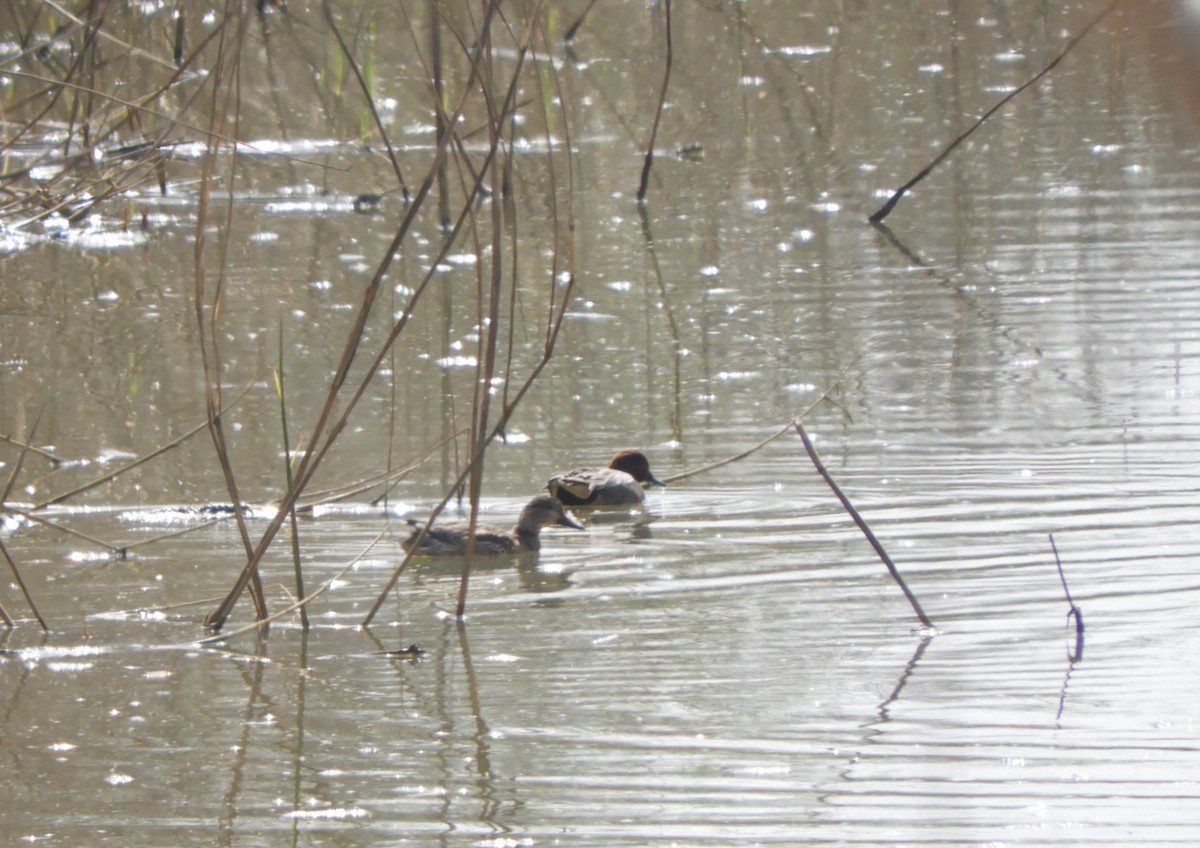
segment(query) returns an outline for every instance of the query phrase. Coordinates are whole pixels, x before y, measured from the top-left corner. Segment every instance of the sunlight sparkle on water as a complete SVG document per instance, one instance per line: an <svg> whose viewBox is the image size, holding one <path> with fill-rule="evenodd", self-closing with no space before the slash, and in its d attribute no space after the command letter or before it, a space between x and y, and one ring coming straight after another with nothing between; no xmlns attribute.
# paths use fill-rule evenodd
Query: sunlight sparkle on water
<svg viewBox="0 0 1200 848"><path fill-rule="evenodd" d="M96 562L105 562L112 558L111 554L105 551L77 551L70 552L67 556L67 560L77 563Z"/></svg>
<svg viewBox="0 0 1200 848"><path fill-rule="evenodd" d="M359 807L347 808L342 807L316 810L294 810L283 814L285 818L312 820L322 819L339 820L365 818L370 815L368 811Z"/></svg>
<svg viewBox="0 0 1200 848"><path fill-rule="evenodd" d="M829 53L832 49L831 45L794 45L778 48L777 52L785 56L814 56Z"/></svg>

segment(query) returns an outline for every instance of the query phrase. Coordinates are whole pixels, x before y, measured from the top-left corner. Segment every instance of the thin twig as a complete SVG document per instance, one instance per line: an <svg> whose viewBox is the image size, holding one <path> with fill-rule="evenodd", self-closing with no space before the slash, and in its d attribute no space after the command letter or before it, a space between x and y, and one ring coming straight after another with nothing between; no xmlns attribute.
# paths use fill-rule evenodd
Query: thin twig
<svg viewBox="0 0 1200 848"><path fill-rule="evenodd" d="M177 537L203 529L207 528L227 520L228 516L208 519L189 526L159 534L122 545L118 551L126 552L168 539Z"/></svg>
<svg viewBox="0 0 1200 848"><path fill-rule="evenodd" d="M336 574L309 595L279 610L264 619L260 619L227 633L219 633L196 641L196 644L207 644L220 641L226 641L244 633L259 630L271 622L297 609L303 609L313 600L322 594L340 579L369 553L388 532L388 528L384 528L371 542Z"/></svg>
<svg viewBox="0 0 1200 848"><path fill-rule="evenodd" d="M672 32L671 27L671 0L664 0L666 56L664 73L655 115L644 161L637 197L638 204L644 202L648 189L648 184L653 158L654 147L665 103L671 72L673 60Z"/></svg>
<svg viewBox="0 0 1200 848"><path fill-rule="evenodd" d="M0 434L0 441L36 455L48 461L57 467L65 461L53 453L37 446L22 442L8 435Z"/></svg>
<svg viewBox="0 0 1200 848"><path fill-rule="evenodd" d="M7 68L0 68L0 77L10 77L41 82L52 88L65 88L107 99L125 108L169 121L173 125L226 143L230 145L295 162L325 169L330 167L319 162L284 153L280 154L273 150L264 149L252 142L244 142L211 129L205 129L180 121L161 111L130 101L125 100L110 93L62 80L58 80Z"/></svg>
<svg viewBox="0 0 1200 848"><path fill-rule="evenodd" d="M35 523L106 549L119 558L124 558L125 550L122 546L113 544L84 533L55 523L33 512L6 504L0 507L0 510L22 518L31 522Z"/></svg>
<svg viewBox="0 0 1200 848"><path fill-rule="evenodd" d="M57 504L111 481L121 475L142 465L176 447L207 428L209 422L205 421L168 443L141 457L116 469L109 473L66 492L35 504L31 509L38 510ZM254 385L253 381L244 387L225 405L225 411L232 409Z"/></svg>
<svg viewBox="0 0 1200 848"><path fill-rule="evenodd" d="M28 606L37 620L43 631L48 631L47 625L40 613L24 581L16 564L10 555L1 537L0 540L0 553L8 564L15 580L23 595ZM8 627L12 628L12 621L5 612L3 617Z"/></svg>
<svg viewBox="0 0 1200 848"><path fill-rule="evenodd" d="M220 600L220 596L212 597L159 606L136 608L95 613L85 613L84 618L107 618L137 616L144 616L151 613L160 613L204 605L208 605L216 601Z"/></svg>
<svg viewBox="0 0 1200 848"><path fill-rule="evenodd" d="M965 141L993 115L1024 91L1038 82L1055 68L1094 27L1100 23L1122 0L1112 0L1109 4L1078 33L1068 41L1063 50L1038 73L996 103L967 129L951 142L927 165L915 176L894 192L882 207L868 218L873 225L882 222L906 193L927 176L961 144Z"/></svg>
<svg viewBox="0 0 1200 848"><path fill-rule="evenodd" d="M836 387L842 383L850 365L839 374L837 379L803 410L775 432L746 450L734 455L703 466L662 478L664 483L672 483L695 476L743 459L754 453L793 429L796 424L801 421L819 404L830 399L830 395Z"/></svg>
<svg viewBox="0 0 1200 848"><path fill-rule="evenodd" d="M862 517L836 483L825 467L801 423L797 420L794 425L814 466L875 550L906 597L924 627L933 629L934 625L924 612L915 596L908 587L898 569Z"/></svg>
<svg viewBox="0 0 1200 848"><path fill-rule="evenodd" d="M392 143L377 109L374 98L357 62L345 41L334 19L329 0L324 0L322 7L325 19L358 83L378 131L384 143L392 166L405 199L409 200L409 191L405 181Z"/></svg>
<svg viewBox="0 0 1200 848"><path fill-rule="evenodd" d="M588 15L598 0L589 0L588 4L583 11L574 22L566 30L563 37L566 42L573 40Z"/></svg>
<svg viewBox="0 0 1200 848"><path fill-rule="evenodd" d="M29 445L33 443L33 438L47 403L43 402L32 422L29 433L9 475L8 479L0 495L0 504L4 504L8 499L17 482L25 459L29 451Z"/></svg>
<svg viewBox="0 0 1200 848"><path fill-rule="evenodd" d="M7 510L12 509L5 504L19 476L25 458L29 451L28 447L32 442L45 407L43 402L29 429L29 433L25 441L25 445L20 452L5 486L0 496L0 508ZM44 631L49 630L38 609L21 575L20 570L0 538L0 550L30 609ZM8 627L12 627L12 619L5 613L3 617Z"/></svg>

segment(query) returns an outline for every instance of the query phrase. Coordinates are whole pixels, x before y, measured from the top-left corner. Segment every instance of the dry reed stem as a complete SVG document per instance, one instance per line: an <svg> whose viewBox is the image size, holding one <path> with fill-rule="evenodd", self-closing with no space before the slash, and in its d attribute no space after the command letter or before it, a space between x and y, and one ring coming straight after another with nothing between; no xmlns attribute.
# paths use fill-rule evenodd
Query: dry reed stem
<svg viewBox="0 0 1200 848"><path fill-rule="evenodd" d="M196 641L192 644L208 644L220 641L225 641L248 632L258 631L265 626L283 616L298 609L303 610L312 601L324 593L347 573L382 540L389 530L385 527L369 544L337 573L310 594L268 616L226 633L219 633Z"/></svg>
<svg viewBox="0 0 1200 848"><path fill-rule="evenodd" d="M467 540L456 607L456 618L464 618L483 478L483 463L487 447L496 436L502 434L517 402L510 403L506 387L501 401L504 412L490 434L488 428L499 343L503 328L500 318L504 278L503 250L507 228L513 245L508 306L510 319L504 373L510 378L513 369L517 282L517 264L515 215L510 213L512 156L505 155L503 171L496 156L492 157L487 169L492 190L489 200L491 245L488 285L479 285L477 308L479 324L488 327L479 345L482 356L478 360L473 408L472 444L474 454L466 469L470 508ZM529 23L519 41L515 65L504 101L499 106L494 100L490 83L481 86L488 116L489 149L502 150L504 122L513 111L521 71L538 30L535 24ZM482 42L484 59L482 72L489 83L493 81L492 41L489 34ZM528 15L529 22L538 20L541 2ZM547 364L553 348L552 339L542 361ZM551 276L549 285L553 290L554 280ZM533 384L527 381L524 390ZM412 548L419 549L419 541Z"/></svg>
<svg viewBox="0 0 1200 848"><path fill-rule="evenodd" d="M797 421L793 423L815 468L830 488L872 546L907 599L924 627L934 630L934 625L923 610L919 602L907 585L895 564L862 517L836 483L825 467L801 423Z"/></svg>
<svg viewBox="0 0 1200 848"><path fill-rule="evenodd" d="M364 620L364 626L370 623L420 545L420 540L450 500L465 484L470 483L470 517L468 521L468 550L464 562L457 605L457 615L461 619L464 613L475 527L477 523L482 461L488 446L503 433L515 409L549 363L565 316L574 282L573 268L557 309L548 313L546 340L542 357L512 398L505 392L501 410L494 425L487 429L490 401L489 387L494 376L500 328L498 312L500 297L498 278L502 244L503 222L501 198L492 192L492 276L487 299L481 286L478 307L481 318L487 302L489 332L479 340L483 354L476 378L476 392L473 419L474 435L470 440L472 451L458 477L432 511L418 534L418 539L396 568ZM510 114L519 76L514 72L503 106L498 110L489 98L490 126L497 127L501 124L497 117ZM499 134L493 130L489 147L489 157L479 174L491 172L495 184L497 168L493 158L501 140ZM518 50L518 69L527 54L534 31L531 26ZM551 303L554 303L554 278L551 277ZM465 217L460 217L454 233L461 229ZM511 350L508 359L508 373L511 378ZM480 188L477 181L474 193Z"/></svg>
<svg viewBox="0 0 1200 848"><path fill-rule="evenodd" d="M285 513L304 490L330 448L337 439L378 366L408 321L408 317L428 282L429 277L410 299L410 305L396 325L353 397L344 405L341 416L330 425L336 401L347 379L387 269L407 236L433 184L437 170L448 151L447 139L442 139L435 151L434 160L406 212L392 241L386 249L374 275L364 291L363 300L349 333L340 362L327 390L326 398L312 431L301 464L296 470L297 486L284 500L280 514ZM277 516L266 529L226 599L206 618L206 625L218 629L223 625L237 599L253 576L257 575L259 563L282 524L282 516ZM479 79L479 50L472 57L470 73L452 116L451 125L456 123ZM481 26L483 32L488 31L499 0L489 0ZM441 255L445 255L450 245L446 242Z"/></svg>
<svg viewBox="0 0 1200 848"><path fill-rule="evenodd" d="M323 0L322 5L323 15L356 79L366 104L370 111L376 128L387 150L388 158L393 168L399 185L406 199L409 197L409 191L405 181L389 135L379 114L369 87L349 47L346 43L334 19L329 0Z"/></svg>
<svg viewBox="0 0 1200 848"><path fill-rule="evenodd" d="M189 526L125 544L120 547L120 551L127 553L137 548L144 547L165 540L179 537L198 530L208 528L227 520L226 516L205 520Z"/></svg>
<svg viewBox="0 0 1200 848"><path fill-rule="evenodd" d="M387 486L385 490L370 501L371 505L376 505L388 495L395 485L428 461L437 450L466 433L465 429L458 429L428 447L417 457L406 466L379 473L355 482L315 492L310 495L311 499L302 501L297 504L297 509L302 512L311 511L319 506L344 500L381 486Z"/></svg>
<svg viewBox="0 0 1200 848"><path fill-rule="evenodd" d="M284 377L284 367L283 328L281 319L278 340L278 363L275 373L275 382L280 411L281 431L284 471L288 494L293 490L295 483L293 474ZM291 535L291 548L297 597L305 597L303 574L302 567L296 505L294 501L289 513ZM301 626L307 631L309 625L306 606L300 606Z"/></svg>
<svg viewBox="0 0 1200 848"><path fill-rule="evenodd" d="M474 547L479 505L482 489L487 423L490 411L491 391L496 371L496 358L500 327L499 313L503 282L504 212L498 187L501 183L498 156L492 156L484 173L490 175L489 184L492 190L489 199L491 243L490 272L486 289L483 283L483 263L476 262L478 325L488 328L480 337L475 378L470 439L472 459L467 468L467 483L470 508L466 549L461 573L457 606L459 619L463 616ZM490 148L499 151L504 136L499 122L502 111L497 108L490 90L494 82L493 43L489 31L481 41L482 54L480 91L487 109L487 124ZM525 56L523 49L518 55L517 70L512 77L516 81ZM477 255L482 259L484 253L477 247Z"/></svg>
<svg viewBox="0 0 1200 848"><path fill-rule="evenodd" d="M194 305L205 391L205 406L210 437L233 506L239 532L248 557L252 556L254 548L242 514L237 484L224 434L221 384L223 368L218 327L221 315L223 286L234 205L232 172L236 151L230 157L230 174L225 221L218 244L219 260L215 286L210 299L207 295L206 257L210 199L221 143L210 135L202 162L198 198L193 261L194 275ZM228 25L223 26L218 42L218 56L210 69L211 97L210 130L217 132L229 114L233 113L236 126L240 106L239 87L241 44L245 33L244 18L238 15L239 26L230 38ZM255 570L248 575L256 616L261 619L269 615L259 573ZM227 74L232 71L233 81L226 86ZM233 57L227 66L226 55Z"/></svg>

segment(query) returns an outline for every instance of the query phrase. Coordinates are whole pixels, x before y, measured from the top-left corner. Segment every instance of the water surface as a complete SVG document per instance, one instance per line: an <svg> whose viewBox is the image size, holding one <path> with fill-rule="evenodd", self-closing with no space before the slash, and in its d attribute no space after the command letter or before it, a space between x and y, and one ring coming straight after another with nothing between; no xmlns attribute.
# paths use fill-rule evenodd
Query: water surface
<svg viewBox="0 0 1200 848"><path fill-rule="evenodd" d="M926 631L790 433L745 459L650 492L643 515L589 517L586 531L548 530L540 558L474 568L465 623L454 622L458 563L410 567L369 628L358 627L398 561L403 516L423 514L444 492L460 456L437 449L379 506L364 496L301 519L298 532L308 588L335 581L311 606L308 633L286 616L264 633L201 645L201 623L245 561L233 521L171 509L229 499L206 433L112 483L4 526L2 538L51 628L42 635L9 580L0 597L19 625L0 639L3 840L53 845L745 845L1164 846L1200 840L1197 729L1200 575L1194 525L1200 385L1195 221L1200 210L1200 151L1179 5L1123 3L1042 84L1026 92L898 206L883 234L865 217L967 124L1052 59L1101 7L1010 2L903 8L880 4L677 6L671 97L644 216L632 197L662 69L660 9L635 5L596 13L573 44L549 51L570 95L577 284L558 351L488 458L483 518L505 525L554 470L640 444L662 478L747 450L829 390L806 424L827 466L899 565L937 630ZM44 406L34 441L69 463L27 456L10 502L32 506L177 438L203 421L203 385L192 296L195 201L182 155L166 200L151 186L129 203L149 209L149 231L121 229L116 213L57 238L35 226L5 235L0 303L0 431L22 439ZM389 195L376 215L354 213L354 196L388 186L389 171L299 91L275 111L246 109L247 132L338 167L319 175L297 160L246 154L227 269L222 341L227 393L251 389L226 416L243 499L259 505L281 496L283 451L271 373L283 335L292 426L310 426L365 285L404 207ZM448 260L434 298L378 379L320 482L326 487L422 457L470 404L477 254L466 244ZM521 311L542 310L553 219L543 140L531 131L519 195ZM404 156L419 168L433 139L408 65L386 53L377 78ZM436 252L437 226L425 221L387 278L391 312ZM293 26L277 73L323 40L320 10L292 3ZM293 587L287 537L263 565L270 608L286 606ZM1052 532L1087 634L1080 659L1048 536ZM413 643L425 651L418 660L381 654ZM537 355L539 335L518 337L520 356ZM268 520L260 508L248 522L255 539ZM226 630L250 620L244 599ZM3 447L6 478L19 452Z"/></svg>

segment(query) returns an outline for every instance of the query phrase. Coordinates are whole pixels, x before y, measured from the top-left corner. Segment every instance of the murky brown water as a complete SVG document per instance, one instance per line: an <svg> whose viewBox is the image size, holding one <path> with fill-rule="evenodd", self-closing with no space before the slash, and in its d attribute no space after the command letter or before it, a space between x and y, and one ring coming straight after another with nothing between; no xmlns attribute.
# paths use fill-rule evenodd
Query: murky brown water
<svg viewBox="0 0 1200 848"><path fill-rule="evenodd" d="M284 618L267 635L199 645L200 621L231 584L244 557L234 524L148 508L228 499L205 433L114 483L39 513L55 527L10 521L1 536L52 630L43 636L8 580L0 601L20 622L0 638L0 843L58 845L745 845L1162 846L1200 842L1199 543L1194 529L1200 412L1200 142L1186 5L1126 0L1040 85L1022 95L897 207L888 222L907 255L864 219L972 119L1051 60L1102 5L1029 3L676 5L675 70L644 222L632 197L661 70L659 7L600 3L569 52L556 42L554 64L570 90L578 283L557 355L489 456L484 517L505 524L554 469L639 443L662 477L718 460L765 438L845 374L843 385L806 423L829 468L884 542L940 632L924 639L905 600L789 434L746 459L651 493L646 520L595 518L584 531L548 530L537 562L476 567L465 625L452 621L459 567L423 564L406 572L375 623L357 628L398 560L399 516L429 509L453 474L454 453L440 450L397 488L389 510L341 504L299 523L308 586L333 579L386 529L385 537L313 604L308 634ZM35 442L74 462L59 468L29 455L10 501L35 504L182 435L205 415L193 303L194 167L181 155L166 200L149 187L129 205L149 212L147 233L107 217L51 238L43 227L0 230L0 432L22 438L45 405ZM252 386L228 417L233 458L246 501L270 502L282 488L280 425L270 374L283 333L292 427L309 426L363 290L403 210L395 196L375 216L354 213L353 197L389 187L390 170L353 143L354 109L317 111L302 84L269 98L262 56L274 57L276 79L309 79L308 58L326 49L320 9L297 2L247 68L246 133L265 150L245 157L227 271L222 341L229 392ZM474 248L466 244L341 443L323 485L410 462L448 432L445 392L469 390L474 343ZM543 139L532 135L520 167L519 263L531 281L517 309L541 311L551 227ZM387 117L415 170L433 138L404 58L379 49L378 96L398 98ZM437 231L422 226L389 277L397 309L436 249ZM1075 663L1049 532L1087 625L1083 659ZM292 582L285 538L264 566L271 608L286 605ZM379 45L411 41L381 7ZM415 642L428 653L418 662L379 655ZM18 451L0 444L0 477L11 475ZM532 332L516 342L536 355L542 340ZM671 155L698 143L702 161ZM99 541L132 551L114 560ZM244 600L229 629L249 620Z"/></svg>

